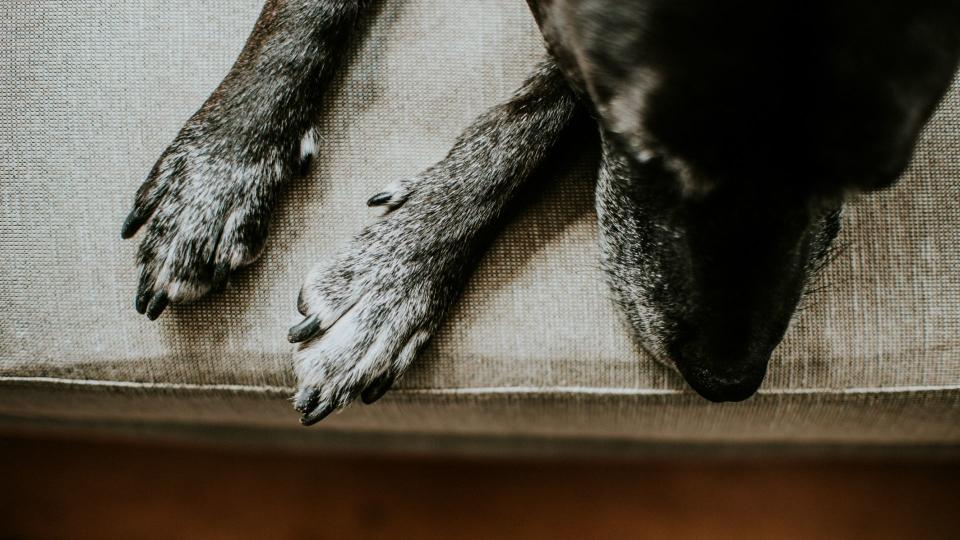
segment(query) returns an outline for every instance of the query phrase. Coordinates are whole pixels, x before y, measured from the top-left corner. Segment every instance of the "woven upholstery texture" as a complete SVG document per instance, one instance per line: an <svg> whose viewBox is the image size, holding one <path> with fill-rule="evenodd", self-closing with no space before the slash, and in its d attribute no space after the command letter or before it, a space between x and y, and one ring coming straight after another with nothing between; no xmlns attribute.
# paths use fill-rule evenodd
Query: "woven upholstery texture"
<svg viewBox="0 0 960 540"><path fill-rule="evenodd" d="M133 259L138 239L121 241L118 234L137 187L160 153L230 68L261 8L262 0L75 2L61 3L12 0L0 5L0 415L13 418L72 418L296 426L287 398L294 384L285 329L296 320L295 298L308 268L332 255L373 216L363 202L391 180L416 173L443 157L459 131L484 110L508 97L544 52L535 24L521 0L386 2L323 101L320 153L307 177L295 181L276 213L265 255L218 296L171 309L153 324L132 310L136 276ZM374 407L354 407L324 423L338 429L637 437L668 439L889 441L960 442L960 83L956 82L923 135L910 169L895 188L847 205L839 257L828 267L777 352L760 396L741 404L712 405L692 394L677 375L656 364L632 344L599 273L593 198L594 138L572 136L567 149L537 180L537 193L493 245L446 324L395 391Z"/></svg>

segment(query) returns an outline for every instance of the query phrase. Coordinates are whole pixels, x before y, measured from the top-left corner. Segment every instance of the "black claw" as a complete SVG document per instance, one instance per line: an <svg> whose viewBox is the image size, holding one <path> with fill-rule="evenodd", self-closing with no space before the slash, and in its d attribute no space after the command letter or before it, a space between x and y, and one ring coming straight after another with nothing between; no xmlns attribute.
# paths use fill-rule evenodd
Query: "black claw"
<svg viewBox="0 0 960 540"><path fill-rule="evenodd" d="M299 170L298 172L299 176L306 176L309 172L312 162L312 155L307 155L300 161L299 166Z"/></svg>
<svg viewBox="0 0 960 540"><path fill-rule="evenodd" d="M388 373L379 377L364 389L361 394L361 399L364 404L372 404L381 398L392 386L395 380L395 375Z"/></svg>
<svg viewBox="0 0 960 540"><path fill-rule="evenodd" d="M152 296L152 287L151 289L152 281L149 275L143 274L141 277L138 287L135 303L135 307L138 313L145 314L150 300Z"/></svg>
<svg viewBox="0 0 960 540"><path fill-rule="evenodd" d="M212 280L212 286L211 288L213 292L220 292L225 289L228 281L230 269L230 265L228 262L224 262L217 265L214 270Z"/></svg>
<svg viewBox="0 0 960 540"><path fill-rule="evenodd" d="M136 234L136 233L146 220L146 217L142 216L138 210L139 209L134 208L127 217L122 227L121 234L121 239L128 239Z"/></svg>
<svg viewBox="0 0 960 540"><path fill-rule="evenodd" d="M140 314L145 314L147 309L150 298L151 298L150 291L139 291L136 297L135 306L136 311Z"/></svg>
<svg viewBox="0 0 960 540"><path fill-rule="evenodd" d="M317 313L308 317L298 324L290 328L288 332L288 341L292 343L296 343L304 341L313 337L320 331L320 317Z"/></svg>
<svg viewBox="0 0 960 540"><path fill-rule="evenodd" d="M303 415L300 420L301 424L305 426L311 426L322 420L334 411L336 407L331 404L321 407L317 407L311 412L304 414Z"/></svg>
<svg viewBox="0 0 960 540"><path fill-rule="evenodd" d="M371 197L366 203L368 207L372 207L385 205L387 203L391 200L391 194L387 192L380 192Z"/></svg>
<svg viewBox="0 0 960 540"><path fill-rule="evenodd" d="M169 303L168 297L165 291L159 291L151 300L146 310L146 314L149 320L153 321L157 319L167 306Z"/></svg>
<svg viewBox="0 0 960 540"><path fill-rule="evenodd" d="M305 414L315 409L319 403L320 395L319 391L314 390L310 394L309 398L305 402L297 404L296 403L294 407L296 411Z"/></svg>

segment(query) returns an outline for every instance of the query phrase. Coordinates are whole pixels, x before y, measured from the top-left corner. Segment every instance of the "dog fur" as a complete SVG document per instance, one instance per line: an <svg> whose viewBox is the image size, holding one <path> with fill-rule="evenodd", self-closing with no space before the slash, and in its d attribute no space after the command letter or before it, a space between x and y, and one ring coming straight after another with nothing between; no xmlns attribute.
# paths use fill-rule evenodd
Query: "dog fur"
<svg viewBox="0 0 960 540"><path fill-rule="evenodd" d="M367 203L385 208L383 219L366 227L337 259L310 272L297 304L305 320L290 330L299 389L293 401L309 425L358 398L373 403L405 372L460 293L504 207L544 161L579 111L591 114L603 140L597 194L602 266L636 340L662 362L677 369L698 393L714 401L742 400L756 392L810 278L827 260L844 199L851 192L878 189L892 184L909 161L917 135L950 83L960 56L960 5L948 0L765 2L754 0L528 0L550 53L512 98L481 116L462 134L446 158L417 176L393 183ZM231 72L163 154L139 190L122 234L127 239L146 223L137 261L141 272L135 308L155 320L168 304L192 300L221 286L232 271L255 260L263 248L271 210L282 187L318 149L313 124L322 93L372 0L268 0L251 36Z"/></svg>

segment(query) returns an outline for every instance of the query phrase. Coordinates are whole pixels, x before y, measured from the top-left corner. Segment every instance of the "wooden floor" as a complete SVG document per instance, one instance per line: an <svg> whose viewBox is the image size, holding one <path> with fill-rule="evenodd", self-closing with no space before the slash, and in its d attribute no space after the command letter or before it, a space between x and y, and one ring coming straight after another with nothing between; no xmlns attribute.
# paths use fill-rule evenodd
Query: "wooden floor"
<svg viewBox="0 0 960 540"><path fill-rule="evenodd" d="M960 462L819 461L662 460L617 461L477 460L259 453L167 446L0 438L0 538L205 538L473 539L523 538L788 539L909 539L960 538Z"/></svg>

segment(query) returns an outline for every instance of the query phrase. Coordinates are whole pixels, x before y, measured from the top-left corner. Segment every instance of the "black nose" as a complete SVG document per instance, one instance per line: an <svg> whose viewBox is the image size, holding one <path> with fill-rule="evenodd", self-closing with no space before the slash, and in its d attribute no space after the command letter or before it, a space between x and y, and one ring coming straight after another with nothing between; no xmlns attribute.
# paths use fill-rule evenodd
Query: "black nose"
<svg viewBox="0 0 960 540"><path fill-rule="evenodd" d="M694 368L685 372L681 370L690 386L703 397L714 402L735 402L742 401L752 396L758 390L762 383L765 375L765 369L744 371L739 373L715 372L709 369L702 369Z"/></svg>
<svg viewBox="0 0 960 540"><path fill-rule="evenodd" d="M697 347L681 347L674 356L675 363L688 384L701 396L713 402L733 402L742 401L752 396L759 388L764 380L770 356L769 352L757 354L743 353L733 355L716 350L709 352L701 350Z"/></svg>

